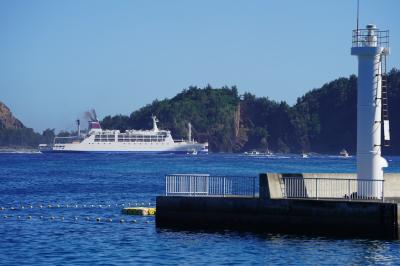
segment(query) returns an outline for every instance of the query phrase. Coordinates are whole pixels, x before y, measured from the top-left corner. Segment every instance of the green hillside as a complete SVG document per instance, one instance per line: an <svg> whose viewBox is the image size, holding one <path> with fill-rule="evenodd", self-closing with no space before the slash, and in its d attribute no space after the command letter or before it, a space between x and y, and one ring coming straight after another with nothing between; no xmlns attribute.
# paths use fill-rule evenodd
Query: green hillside
<svg viewBox="0 0 400 266"><path fill-rule="evenodd" d="M199 141L208 141L212 152L241 152L252 149L267 150L278 152L305 152L338 153L343 147L355 154L356 140L356 109L357 77L353 75L348 78L339 78L307 93L298 99L296 105L290 106L285 102L277 102L264 97L257 97L249 93L239 96L236 87L213 88L209 85L205 88L190 87L172 98L154 102L128 115L106 116L101 123L104 128L112 129L151 128L151 121L150 116L154 113L159 119L161 128L170 129L175 138L187 138L187 122L191 122L193 126L193 136ZM394 68L388 76L390 104L389 108L390 113L392 140L392 147L384 149L386 154L400 154L400 72Z"/></svg>

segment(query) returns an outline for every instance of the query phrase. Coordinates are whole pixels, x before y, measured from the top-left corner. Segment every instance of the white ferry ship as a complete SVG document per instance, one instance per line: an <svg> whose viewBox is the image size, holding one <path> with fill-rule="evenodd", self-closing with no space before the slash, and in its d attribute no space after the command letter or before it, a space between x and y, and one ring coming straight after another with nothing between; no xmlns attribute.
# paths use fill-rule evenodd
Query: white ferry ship
<svg viewBox="0 0 400 266"><path fill-rule="evenodd" d="M174 140L171 135L170 131L166 130L159 130L157 126L158 119L152 115L153 123L153 128L150 130L127 130L123 133L118 130L102 130L99 121L90 121L87 135L82 136L80 132L79 121L78 119L78 136L72 137L56 137L51 145L43 144L39 144L39 150L43 153L92 152L117 153L122 153L126 152L133 153L172 153L193 154L208 153L208 143L198 143L191 138L191 126L189 122L188 140Z"/></svg>

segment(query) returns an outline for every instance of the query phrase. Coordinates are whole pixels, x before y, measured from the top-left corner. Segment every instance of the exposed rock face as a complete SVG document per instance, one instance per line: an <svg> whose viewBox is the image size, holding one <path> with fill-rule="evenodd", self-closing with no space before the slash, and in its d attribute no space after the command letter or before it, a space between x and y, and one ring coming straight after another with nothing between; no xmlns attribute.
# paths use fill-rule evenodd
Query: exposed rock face
<svg viewBox="0 0 400 266"><path fill-rule="evenodd" d="M4 103L0 102L0 129L4 129L2 128L9 129L13 129L24 128L25 126L17 119L13 116L10 110Z"/></svg>

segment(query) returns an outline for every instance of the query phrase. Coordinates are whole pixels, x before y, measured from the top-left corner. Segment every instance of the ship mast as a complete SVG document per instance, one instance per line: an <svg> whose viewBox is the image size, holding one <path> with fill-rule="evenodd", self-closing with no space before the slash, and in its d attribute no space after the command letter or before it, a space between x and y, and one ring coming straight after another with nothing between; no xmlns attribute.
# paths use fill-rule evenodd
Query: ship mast
<svg viewBox="0 0 400 266"><path fill-rule="evenodd" d="M157 126L157 122L158 122L160 121L156 118L157 117L153 115L152 117L153 123L153 130L154 132L158 132L159 130Z"/></svg>

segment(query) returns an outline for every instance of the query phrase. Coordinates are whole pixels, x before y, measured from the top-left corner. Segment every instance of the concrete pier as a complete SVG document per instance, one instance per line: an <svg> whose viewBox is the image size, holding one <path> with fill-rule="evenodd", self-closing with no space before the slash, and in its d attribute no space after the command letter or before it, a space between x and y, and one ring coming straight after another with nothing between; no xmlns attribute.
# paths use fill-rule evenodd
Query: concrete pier
<svg viewBox="0 0 400 266"><path fill-rule="evenodd" d="M367 237L396 239L398 235L397 210L397 205L392 203L366 202L332 201L300 200L294 199L270 199L248 198L222 198L192 197L171 197L159 196L157 200L157 206L156 223L157 227L196 229L236 229L248 231L285 233L327 235L345 237Z"/></svg>
<svg viewBox="0 0 400 266"><path fill-rule="evenodd" d="M398 204L371 200L360 201L356 200L332 199L317 200L313 199L288 199L282 197L282 192L279 182L279 174L261 174L259 182L259 197L220 197L198 196L194 197L178 196L159 196L156 200L157 213L156 218L156 226L160 228L211 229L230 229L261 232L290 233L299 234L326 235L337 237L364 237L394 239L398 239Z"/></svg>

